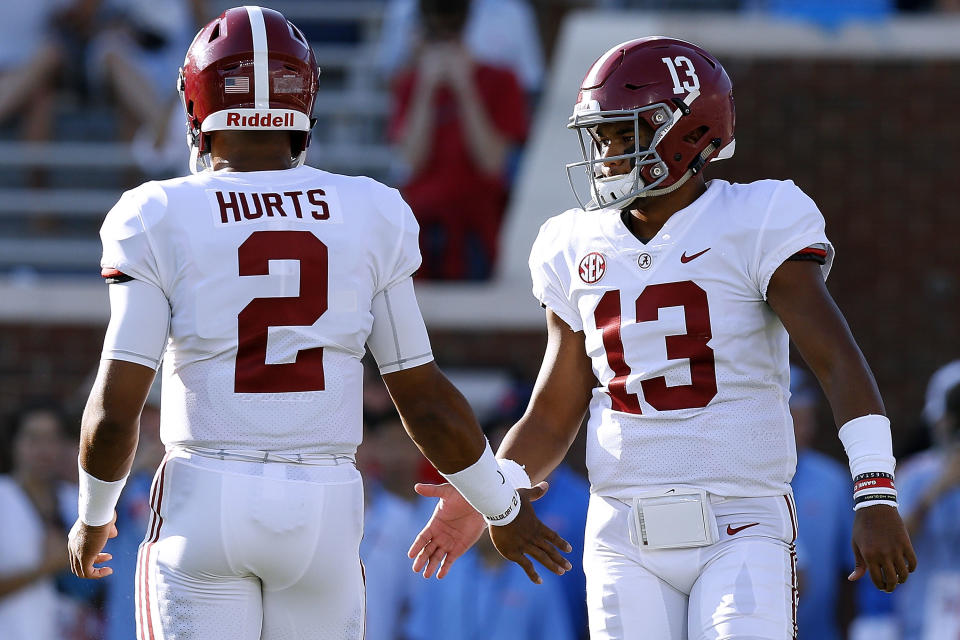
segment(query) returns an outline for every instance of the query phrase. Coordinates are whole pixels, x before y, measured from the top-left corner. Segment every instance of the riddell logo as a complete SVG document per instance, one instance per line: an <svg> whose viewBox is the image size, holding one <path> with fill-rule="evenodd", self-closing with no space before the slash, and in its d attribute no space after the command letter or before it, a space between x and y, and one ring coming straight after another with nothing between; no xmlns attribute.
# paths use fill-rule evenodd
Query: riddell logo
<svg viewBox="0 0 960 640"><path fill-rule="evenodd" d="M228 112L226 118L226 126L269 128L290 127L294 126L294 114L289 113L273 116L269 113L244 116L235 112Z"/></svg>

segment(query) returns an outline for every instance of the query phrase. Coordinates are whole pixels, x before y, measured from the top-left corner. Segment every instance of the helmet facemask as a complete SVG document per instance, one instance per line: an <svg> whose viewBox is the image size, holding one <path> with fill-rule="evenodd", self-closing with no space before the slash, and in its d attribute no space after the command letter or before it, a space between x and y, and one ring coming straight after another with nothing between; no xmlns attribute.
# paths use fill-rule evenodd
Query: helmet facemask
<svg viewBox="0 0 960 640"><path fill-rule="evenodd" d="M658 151L658 146L685 113L689 113L689 106L700 93L695 91L690 93L674 107L662 102L630 110L601 110L595 100L579 103L568 124L568 128L577 129L583 161L566 164L568 180L581 208L588 210L618 207L625 205L639 197L663 195L676 189L689 177L689 173L669 187L657 190L657 186L667 179L669 172ZM635 147L631 152L615 156L600 157L598 144L589 129L600 124L616 122L632 122L634 129L634 140L640 140L640 119L653 131L649 146L645 148ZM590 188L590 199L586 203L574 185L572 171L581 167L586 171ZM631 169L628 173L609 177L604 176L602 170L604 164L625 159L630 161ZM653 179L648 182L643 175L644 167L651 167L647 173Z"/></svg>
<svg viewBox="0 0 960 640"><path fill-rule="evenodd" d="M193 115L187 103L185 91L184 68L180 67L178 76L177 89L186 119L186 140L190 154L189 167L191 173L195 174L212 169L208 151L201 154L203 134L200 129L200 124Z"/></svg>

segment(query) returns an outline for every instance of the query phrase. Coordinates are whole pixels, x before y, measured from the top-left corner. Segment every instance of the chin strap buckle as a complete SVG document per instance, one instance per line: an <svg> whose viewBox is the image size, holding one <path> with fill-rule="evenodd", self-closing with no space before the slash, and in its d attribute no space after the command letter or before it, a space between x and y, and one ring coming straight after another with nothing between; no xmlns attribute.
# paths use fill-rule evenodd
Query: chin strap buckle
<svg viewBox="0 0 960 640"><path fill-rule="evenodd" d="M708 158L717 150L722 142L720 138L714 138L708 146L699 154L693 160L688 167L688 168L694 175L698 173L706 163Z"/></svg>

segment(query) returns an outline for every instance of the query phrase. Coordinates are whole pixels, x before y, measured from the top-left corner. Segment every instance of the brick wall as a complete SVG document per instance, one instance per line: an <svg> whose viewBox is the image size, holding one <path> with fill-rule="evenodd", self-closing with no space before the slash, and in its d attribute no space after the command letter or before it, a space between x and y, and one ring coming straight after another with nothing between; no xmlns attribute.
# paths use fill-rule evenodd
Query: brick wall
<svg viewBox="0 0 960 640"><path fill-rule="evenodd" d="M87 391L84 384L97 366L103 339L104 328L18 325L0 325L0 417L7 416L25 400L51 397L60 399L69 411L80 411Z"/></svg>
<svg viewBox="0 0 960 640"><path fill-rule="evenodd" d="M743 182L762 177L792 179L818 203L826 219L828 236L837 248L837 258L828 284L874 371L903 447L912 440L928 376L940 365L960 355L960 214L957 210L957 150L960 146L960 127L953 116L960 106L959 61L911 62L774 61L724 60L736 88L738 151L734 159L716 165L712 175Z"/></svg>

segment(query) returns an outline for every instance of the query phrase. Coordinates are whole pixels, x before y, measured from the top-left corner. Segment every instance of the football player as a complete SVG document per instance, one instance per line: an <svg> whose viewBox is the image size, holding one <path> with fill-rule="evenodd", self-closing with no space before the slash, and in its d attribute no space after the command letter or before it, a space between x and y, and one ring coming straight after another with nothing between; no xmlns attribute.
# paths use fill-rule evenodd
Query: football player
<svg viewBox="0 0 960 640"><path fill-rule="evenodd" d="M81 436L79 518L70 535L69 552L74 573L94 579L111 574L104 545L114 532L114 509L137 446L138 416L158 366L163 361L161 437L168 451L157 472L151 494L152 519L138 555L136 610L139 638L268 639L359 639L363 636L364 586L358 551L362 524L362 488L353 457L361 436L361 358L369 347L408 431L426 456L498 530L499 551L539 580L530 558L561 574L570 565L559 552L570 547L537 519L528 503L546 488L518 491L508 484L467 404L435 365L410 276L420 264L417 221L396 191L367 178L338 176L302 165L308 141L319 70L304 33L274 10L252 6L229 9L202 29L189 48L179 79L195 176L145 184L124 194L102 224L102 273L109 285L111 316L99 371L84 413Z"/></svg>
<svg viewBox="0 0 960 640"><path fill-rule="evenodd" d="M835 256L816 205L791 181L766 180L745 184L703 179L705 163L730 157L734 149L734 106L731 81L718 59L696 45L662 36L629 41L609 50L591 66L581 86L568 126L580 135L583 160L568 166L568 172L586 170L591 202L546 221L529 256L534 294L546 309L548 344L535 391L524 417L510 430L497 454L526 468L516 487L543 480L562 459L588 410L587 460L592 487L584 562L592 639L782 639L796 636L796 512L790 485L797 458L789 410L788 339L792 338L829 398L853 475L855 581L867 573L879 590L893 591L917 565L897 508L890 426L875 381L844 319L823 284ZM409 551L416 568L442 576L482 530L482 522L448 486L420 486L421 493L442 498L434 515Z"/></svg>

